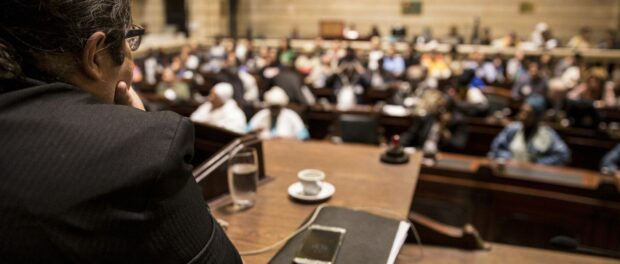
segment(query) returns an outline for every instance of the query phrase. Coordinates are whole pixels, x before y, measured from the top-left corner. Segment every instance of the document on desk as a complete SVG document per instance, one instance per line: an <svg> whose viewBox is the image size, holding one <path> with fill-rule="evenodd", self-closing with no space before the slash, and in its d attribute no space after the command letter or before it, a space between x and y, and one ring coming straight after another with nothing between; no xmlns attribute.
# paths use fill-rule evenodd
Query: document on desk
<svg viewBox="0 0 620 264"><path fill-rule="evenodd" d="M343 228L347 230L335 263L384 263L391 264L395 262L399 252L405 241L410 227L409 223L361 211L340 207L325 207L319 213L313 224ZM279 264L290 264L296 253L301 246L305 231L292 238L268 263Z"/></svg>
<svg viewBox="0 0 620 264"><path fill-rule="evenodd" d="M395 263L396 259L397 258L400 251L400 250L404 244L407 237L408 231L410 229L411 225L409 222L401 221L398 230L396 234L396 237L392 246L389 258L387 262L387 264L391 264Z"/></svg>

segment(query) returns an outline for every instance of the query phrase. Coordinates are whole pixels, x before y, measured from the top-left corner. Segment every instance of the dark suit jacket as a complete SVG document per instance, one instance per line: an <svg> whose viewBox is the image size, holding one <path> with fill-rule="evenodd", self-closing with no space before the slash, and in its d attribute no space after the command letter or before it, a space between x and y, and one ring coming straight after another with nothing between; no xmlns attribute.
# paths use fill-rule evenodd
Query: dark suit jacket
<svg viewBox="0 0 620 264"><path fill-rule="evenodd" d="M77 88L62 83L50 84L38 83L29 88L0 93L0 222L0 263L241 263L239 255L222 230L212 217L191 172L194 136L193 127L187 119L170 112L143 112L130 107L105 104L93 96Z"/></svg>
<svg viewBox="0 0 620 264"><path fill-rule="evenodd" d="M269 89L274 86L277 86L283 89L289 98L290 102L291 103L303 105L308 105L308 103L302 92L303 81L301 77L295 70L288 67L280 67L280 72L268 82L269 84Z"/></svg>

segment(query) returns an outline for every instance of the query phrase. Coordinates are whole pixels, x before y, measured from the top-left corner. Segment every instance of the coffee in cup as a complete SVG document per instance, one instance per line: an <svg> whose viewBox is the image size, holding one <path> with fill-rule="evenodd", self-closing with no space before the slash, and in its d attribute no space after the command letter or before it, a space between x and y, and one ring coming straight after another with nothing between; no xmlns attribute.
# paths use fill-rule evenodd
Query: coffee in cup
<svg viewBox="0 0 620 264"><path fill-rule="evenodd" d="M325 178L325 174L323 171L314 169L307 169L299 172L298 177L303 187L303 191L304 195L310 196L314 196L320 193L321 189L321 183Z"/></svg>

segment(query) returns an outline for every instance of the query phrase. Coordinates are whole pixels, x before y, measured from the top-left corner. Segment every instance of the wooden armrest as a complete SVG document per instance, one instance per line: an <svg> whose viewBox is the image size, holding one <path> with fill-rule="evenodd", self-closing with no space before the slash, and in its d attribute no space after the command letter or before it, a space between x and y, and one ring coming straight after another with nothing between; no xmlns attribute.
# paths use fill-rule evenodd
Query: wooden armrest
<svg viewBox="0 0 620 264"><path fill-rule="evenodd" d="M410 211L409 218L415 225L421 239L424 244L431 244L471 250L490 250L490 245L483 240L476 229L471 224L467 224L462 227L456 227L444 224L436 221L423 215Z"/></svg>

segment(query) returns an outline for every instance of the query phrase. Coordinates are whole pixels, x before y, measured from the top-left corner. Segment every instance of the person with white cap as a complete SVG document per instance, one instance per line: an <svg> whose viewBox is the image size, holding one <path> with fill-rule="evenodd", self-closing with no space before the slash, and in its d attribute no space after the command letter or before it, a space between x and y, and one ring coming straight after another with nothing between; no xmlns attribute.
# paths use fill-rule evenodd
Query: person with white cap
<svg viewBox="0 0 620 264"><path fill-rule="evenodd" d="M285 107L290 100L282 88L275 86L265 93L264 98L268 108L262 110L255 114L250 121L248 127L249 131L254 131L258 132L259 137L264 139L273 138L295 138L302 140L309 138L309 134L300 116L295 112Z"/></svg>
<svg viewBox="0 0 620 264"><path fill-rule="evenodd" d="M543 32L547 31L550 27L544 22L540 22L536 24L535 29L531 34L531 40L533 44L537 47L543 47L545 43L545 39L543 37Z"/></svg>
<svg viewBox="0 0 620 264"><path fill-rule="evenodd" d="M207 102L202 105L192 114L190 118L193 122L207 124L227 129L239 133L245 133L246 124L247 120L245 115L233 98L233 93L234 93L232 85L228 83L217 83L211 90Z"/></svg>

